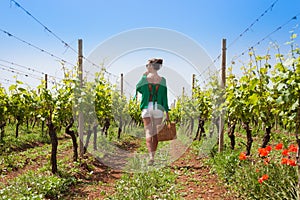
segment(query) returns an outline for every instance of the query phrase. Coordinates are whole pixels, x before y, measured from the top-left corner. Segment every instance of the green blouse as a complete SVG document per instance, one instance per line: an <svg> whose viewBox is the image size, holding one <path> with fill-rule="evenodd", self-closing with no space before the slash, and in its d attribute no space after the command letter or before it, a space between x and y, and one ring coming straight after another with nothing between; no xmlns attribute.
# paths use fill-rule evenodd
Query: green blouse
<svg viewBox="0 0 300 200"><path fill-rule="evenodd" d="M142 94L142 97L140 105L140 109L142 110L143 109L148 108L149 100L151 94L152 96L152 100L153 102L157 102L157 108L163 111L169 112L167 92L166 80L163 76L159 84L159 86L156 94L156 84L149 83L146 75L143 75L143 76L140 80L136 86L136 92L138 92ZM149 91L149 84L152 84L152 91Z"/></svg>

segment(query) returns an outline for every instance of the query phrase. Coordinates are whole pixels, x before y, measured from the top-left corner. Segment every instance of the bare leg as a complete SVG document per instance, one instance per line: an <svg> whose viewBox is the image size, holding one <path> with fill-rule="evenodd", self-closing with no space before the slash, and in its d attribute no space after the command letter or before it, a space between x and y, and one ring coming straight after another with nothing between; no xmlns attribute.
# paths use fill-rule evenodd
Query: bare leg
<svg viewBox="0 0 300 200"><path fill-rule="evenodd" d="M154 157L157 144L155 147L155 137L157 142L157 136L153 136L153 123L152 118L148 117L149 118L143 118L144 126L146 137L146 143L148 150L150 158L148 165L153 165L154 161Z"/></svg>
<svg viewBox="0 0 300 200"><path fill-rule="evenodd" d="M147 117L149 118L143 118L145 132L146 134L146 143L148 150L150 158L149 164L152 165L154 161L155 152L156 152L158 144L157 133L157 125L161 124L162 120L162 118L158 118L158 119Z"/></svg>
<svg viewBox="0 0 300 200"><path fill-rule="evenodd" d="M153 135L154 135L153 137L154 153L157 149L158 144L157 131L157 125L160 125L162 122L162 118L154 118L153 121Z"/></svg>
<svg viewBox="0 0 300 200"><path fill-rule="evenodd" d="M153 134L153 129L152 122L150 117L146 117L148 118L143 118L144 128L146 136L146 143L148 150L149 154L150 153L154 151L154 148L152 142L152 137L151 137Z"/></svg>

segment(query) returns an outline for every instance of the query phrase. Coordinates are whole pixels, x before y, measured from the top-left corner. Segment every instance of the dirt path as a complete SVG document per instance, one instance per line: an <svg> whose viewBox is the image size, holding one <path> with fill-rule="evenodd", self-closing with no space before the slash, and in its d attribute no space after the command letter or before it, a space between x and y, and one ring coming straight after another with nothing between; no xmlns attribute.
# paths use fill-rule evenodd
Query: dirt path
<svg viewBox="0 0 300 200"><path fill-rule="evenodd" d="M188 149L183 156L173 163L172 167L175 173L179 173L177 180L177 182L183 184L183 188L178 191L182 194L184 199L192 199L194 200L198 199L215 200L232 200L236 199L233 194L228 191L218 178L216 174L211 174L209 167L203 164L203 159L197 159L197 156L191 151L193 150Z"/></svg>
<svg viewBox="0 0 300 200"><path fill-rule="evenodd" d="M91 178L86 178L86 176L83 176L80 183L76 185L71 188L69 193L63 197L63 199L74 200L79 200L86 199L88 200L103 199L110 196L111 195L115 192L115 182L120 179L122 175L122 171L112 170L102 165L95 163L94 165L93 174L89 177ZM84 169L88 171L90 170L86 169ZM79 178L81 177L76 177Z"/></svg>
<svg viewBox="0 0 300 200"><path fill-rule="evenodd" d="M180 188L179 191L182 197L187 200L191 199L195 200L199 199L214 200L231 200L238 199L232 194L228 191L215 174L210 173L209 167L204 165L202 160L197 159L197 157L189 148L182 157L177 160L171 165L172 171L178 175L177 182ZM122 171L111 170L102 165L94 163L95 167L93 174L89 180L83 180L83 182L73 187L68 195L63 198L68 199L86 199L90 200L99 199L104 199L112 195L115 191L115 183L119 180L122 175Z"/></svg>

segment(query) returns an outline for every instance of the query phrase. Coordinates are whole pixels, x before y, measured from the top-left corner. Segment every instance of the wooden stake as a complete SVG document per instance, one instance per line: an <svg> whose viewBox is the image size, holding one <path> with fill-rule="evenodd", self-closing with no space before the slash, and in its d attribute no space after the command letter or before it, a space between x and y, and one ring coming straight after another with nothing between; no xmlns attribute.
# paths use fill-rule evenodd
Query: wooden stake
<svg viewBox="0 0 300 200"><path fill-rule="evenodd" d="M195 79L196 75L194 73L192 76L192 99L194 96L195 83Z"/></svg>
<svg viewBox="0 0 300 200"><path fill-rule="evenodd" d="M221 80L220 84L221 90L223 90L224 92L226 81L226 39L223 39L222 42L222 58L221 75ZM224 113L223 108L220 114L219 121L219 146L218 151L221 152L223 151L224 145ZM223 95L220 104L225 100Z"/></svg>
<svg viewBox="0 0 300 200"><path fill-rule="evenodd" d="M82 159L84 152L83 137L84 121L83 114L80 108L79 110L78 120L79 138L79 149L80 156ZM78 42L78 75L80 82L80 91L83 87L83 77L82 60L83 55L82 52L82 39L79 39Z"/></svg>
<svg viewBox="0 0 300 200"><path fill-rule="evenodd" d="M124 93L123 92L123 73L121 73L121 95L122 97Z"/></svg>
<svg viewBox="0 0 300 200"><path fill-rule="evenodd" d="M48 82L48 76L49 75L45 74L45 87L47 90L48 86L47 88L48 84L47 85Z"/></svg>

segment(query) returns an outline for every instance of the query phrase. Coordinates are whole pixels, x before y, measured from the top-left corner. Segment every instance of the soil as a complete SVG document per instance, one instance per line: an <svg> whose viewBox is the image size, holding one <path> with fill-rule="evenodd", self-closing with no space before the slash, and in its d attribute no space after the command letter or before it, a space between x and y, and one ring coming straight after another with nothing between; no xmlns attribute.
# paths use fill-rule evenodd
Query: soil
<svg viewBox="0 0 300 200"><path fill-rule="evenodd" d="M184 199L190 199L197 200L195 199L220 200L232 200L237 199L233 193L231 193L219 179L217 175L212 173L209 167L203 163L205 158L199 158L191 149L187 149L187 151L178 159L169 166L178 175L177 182L180 186L179 192ZM88 163L83 162L80 167L80 172L75 175L80 182L69 189L68 193L64 195L61 199L74 200L85 199L89 200L100 199L104 199L115 193L115 183L122 177L123 171L111 169L98 162L96 158ZM46 158L38 157L35 161L21 169L9 173L4 177L0 178L0 182L5 183L9 180L14 178L24 173L29 170L36 170L47 162ZM70 148L62 155L58 155L58 159L61 159L67 155L71 161L72 157L72 149ZM132 149L131 144L126 144L127 147ZM73 167L71 163L69 167ZM189 173L182 173L187 171ZM89 155L85 156L89 158Z"/></svg>
<svg viewBox="0 0 300 200"><path fill-rule="evenodd" d="M46 157L42 156L37 156L35 159L31 160L27 158L25 165L23 168L15 169L10 172L0 176L0 182L6 184L11 180L28 171L36 171L40 168L47 164L49 161ZM71 147L67 149L64 152L58 151L57 158L57 160L63 159L66 155L72 155L73 151L73 150ZM37 143L40 144L35 147L39 147L44 145L46 144L41 143ZM67 137L65 138L60 138L60 140L67 139L69 139ZM26 149L22 149L22 151L28 150ZM33 148L31 144L30 148Z"/></svg>
<svg viewBox="0 0 300 200"><path fill-rule="evenodd" d="M172 167L176 169L185 169L189 171L189 173L183 173L178 175L177 182L180 183L184 183L184 186L179 192L183 194L183 199L190 199L197 200L195 199L216 200L230 200L239 199L235 197L236 195L230 192L219 179L217 175L211 172L210 168L206 165L204 163L205 158L199 159L195 153L194 154L190 148L185 153L185 154L172 164Z"/></svg>
<svg viewBox="0 0 300 200"><path fill-rule="evenodd" d="M184 199L215 200L233 200L238 199L235 194L231 193L224 185L219 179L217 175L212 173L210 169L207 165L203 164L205 158L199 159L195 153L189 148L183 155L170 166L174 172L179 174L176 182L182 186L179 191ZM90 200L99 199L104 199L114 194L115 190L114 185L119 180L122 175L122 171L108 169L108 168L98 163L93 163L96 167L93 172L93 174L90 179L84 181L80 184L73 187L68 195L63 198L66 199L77 199L75 200L84 199ZM190 173L179 173L186 170Z"/></svg>

